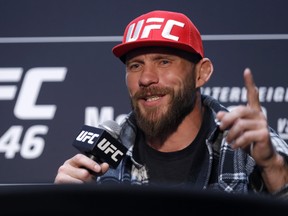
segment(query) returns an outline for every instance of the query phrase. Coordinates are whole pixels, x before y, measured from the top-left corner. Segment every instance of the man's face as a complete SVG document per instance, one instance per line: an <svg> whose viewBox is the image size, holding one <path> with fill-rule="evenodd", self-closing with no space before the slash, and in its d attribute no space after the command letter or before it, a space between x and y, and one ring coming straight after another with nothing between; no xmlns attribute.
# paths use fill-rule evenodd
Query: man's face
<svg viewBox="0 0 288 216"><path fill-rule="evenodd" d="M147 48L131 52L127 55L126 66L126 83L130 95L132 108L135 112L138 126L150 137L164 137L177 128L185 116L193 110L195 98L195 65L181 55L175 54L175 50L171 50L166 48Z"/></svg>

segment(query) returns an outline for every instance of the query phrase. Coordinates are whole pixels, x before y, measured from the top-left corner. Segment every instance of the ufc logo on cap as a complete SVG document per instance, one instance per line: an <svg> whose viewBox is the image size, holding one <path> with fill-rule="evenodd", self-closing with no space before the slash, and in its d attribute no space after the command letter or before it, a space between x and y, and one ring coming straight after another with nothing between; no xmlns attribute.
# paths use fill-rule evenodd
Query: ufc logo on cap
<svg viewBox="0 0 288 216"><path fill-rule="evenodd" d="M165 19L163 18L148 18L145 23L144 19L137 22L137 25L134 23L130 25L126 36L126 41L124 42L130 42L135 41L140 37L140 39L148 38L151 31L159 31L158 37L160 37L160 35L164 38L176 41L180 40L178 39L180 38L176 35L172 35L171 33L172 29L176 26L177 27L183 28L185 24L182 22L170 19L165 23L164 24ZM161 32L161 30L163 26L163 30ZM142 32L141 37L140 34L141 32ZM149 24L152 23L154 24Z"/></svg>

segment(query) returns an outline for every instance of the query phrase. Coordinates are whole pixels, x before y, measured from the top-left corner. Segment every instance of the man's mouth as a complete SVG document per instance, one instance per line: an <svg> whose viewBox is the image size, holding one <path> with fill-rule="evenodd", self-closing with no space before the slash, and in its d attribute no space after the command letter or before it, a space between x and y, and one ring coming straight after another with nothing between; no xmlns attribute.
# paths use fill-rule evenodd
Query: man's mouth
<svg viewBox="0 0 288 216"><path fill-rule="evenodd" d="M145 100L148 102L159 100L161 98L158 96L148 96L150 97L146 97Z"/></svg>

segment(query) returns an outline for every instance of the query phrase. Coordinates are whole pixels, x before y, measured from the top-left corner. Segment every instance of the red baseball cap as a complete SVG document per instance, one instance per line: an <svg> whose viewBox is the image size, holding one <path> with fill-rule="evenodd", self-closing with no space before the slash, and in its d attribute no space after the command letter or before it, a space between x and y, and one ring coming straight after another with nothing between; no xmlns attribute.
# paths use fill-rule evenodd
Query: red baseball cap
<svg viewBox="0 0 288 216"><path fill-rule="evenodd" d="M121 59L130 51L137 48L151 46L161 46L170 47L182 50L193 53L197 53L202 57L204 57L203 45L200 33L196 27L189 18L185 15L181 13L169 11L155 10L142 15L136 18L128 24L125 30L121 44L119 44L112 48L112 52L113 52L115 56Z"/></svg>

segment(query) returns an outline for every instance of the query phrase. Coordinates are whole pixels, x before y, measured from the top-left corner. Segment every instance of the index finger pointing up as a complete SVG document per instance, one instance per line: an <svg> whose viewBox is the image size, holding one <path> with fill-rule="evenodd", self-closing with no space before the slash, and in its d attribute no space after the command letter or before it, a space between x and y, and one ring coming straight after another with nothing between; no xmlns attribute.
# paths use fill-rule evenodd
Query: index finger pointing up
<svg viewBox="0 0 288 216"><path fill-rule="evenodd" d="M244 80L247 91L247 98L248 104L251 108L256 109L261 111L261 107L259 99L259 94L258 89L255 84L253 78L251 70L248 68L247 67L244 71Z"/></svg>

